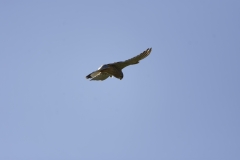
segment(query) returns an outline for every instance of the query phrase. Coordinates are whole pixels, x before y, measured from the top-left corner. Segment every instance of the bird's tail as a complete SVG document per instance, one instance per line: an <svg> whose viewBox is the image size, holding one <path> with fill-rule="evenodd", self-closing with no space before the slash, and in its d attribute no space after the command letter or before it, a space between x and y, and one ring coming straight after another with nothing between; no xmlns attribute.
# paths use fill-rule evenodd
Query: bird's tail
<svg viewBox="0 0 240 160"><path fill-rule="evenodd" d="M86 79L92 78L91 75L92 74L90 74L86 76Z"/></svg>
<svg viewBox="0 0 240 160"><path fill-rule="evenodd" d="M93 72L86 76L86 79L92 78L99 74L101 72L98 71L94 71L96 72Z"/></svg>

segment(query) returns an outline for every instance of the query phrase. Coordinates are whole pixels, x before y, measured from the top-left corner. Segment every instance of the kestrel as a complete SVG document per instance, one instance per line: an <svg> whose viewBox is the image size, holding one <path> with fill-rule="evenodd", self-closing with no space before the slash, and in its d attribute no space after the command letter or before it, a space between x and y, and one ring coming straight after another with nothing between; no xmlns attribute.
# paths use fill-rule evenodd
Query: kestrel
<svg viewBox="0 0 240 160"><path fill-rule="evenodd" d="M98 68L99 69L95 71L86 76L87 79L91 78L91 80L100 80L102 81L108 78L113 76L121 80L123 78L123 74L122 69L130 65L138 64L140 60L141 60L147 57L151 52L152 48L149 48L140 54L132 58L125 61L116 62L108 64L105 64Z"/></svg>

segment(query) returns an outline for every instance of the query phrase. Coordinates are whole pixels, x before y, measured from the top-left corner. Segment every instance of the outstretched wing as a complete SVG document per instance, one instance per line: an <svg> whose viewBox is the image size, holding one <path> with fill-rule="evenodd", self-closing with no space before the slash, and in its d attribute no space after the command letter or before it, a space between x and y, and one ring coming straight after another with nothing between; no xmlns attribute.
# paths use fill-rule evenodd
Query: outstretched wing
<svg viewBox="0 0 240 160"><path fill-rule="evenodd" d="M112 65L114 65L120 69L122 69L130 65L138 64L140 60L141 60L147 57L151 52L152 48L149 48L140 54L132 58L125 61L112 63Z"/></svg>

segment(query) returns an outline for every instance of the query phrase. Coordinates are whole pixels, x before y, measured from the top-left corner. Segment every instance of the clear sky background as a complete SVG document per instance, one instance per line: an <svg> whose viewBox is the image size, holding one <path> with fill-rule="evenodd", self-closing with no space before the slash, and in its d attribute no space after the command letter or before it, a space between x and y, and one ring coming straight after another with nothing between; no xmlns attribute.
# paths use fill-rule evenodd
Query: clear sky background
<svg viewBox="0 0 240 160"><path fill-rule="evenodd" d="M0 147L0 160L64 160L68 159L97 160L225 160L240 160L240 20L240 0L154 0L127 0L115 1L111 0L89 1L16 1L0 0ZM123 80L112 78L102 81L89 81L84 77L104 64L128 59L142 52L152 46L152 54L136 65L125 68Z"/></svg>

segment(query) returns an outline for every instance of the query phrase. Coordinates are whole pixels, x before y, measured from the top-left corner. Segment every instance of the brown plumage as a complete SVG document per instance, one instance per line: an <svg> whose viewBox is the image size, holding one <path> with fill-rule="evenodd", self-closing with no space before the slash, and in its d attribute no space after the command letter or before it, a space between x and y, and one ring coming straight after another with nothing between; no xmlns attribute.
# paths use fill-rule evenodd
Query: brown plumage
<svg viewBox="0 0 240 160"><path fill-rule="evenodd" d="M147 57L151 52L152 48L149 48L140 54L132 58L125 61L123 61L107 64L103 65L95 71L86 76L87 79L91 78L91 80L104 80L108 78L109 76L111 77L113 76L121 80L123 78L123 74L122 69L130 65L138 64L140 60L141 60Z"/></svg>

